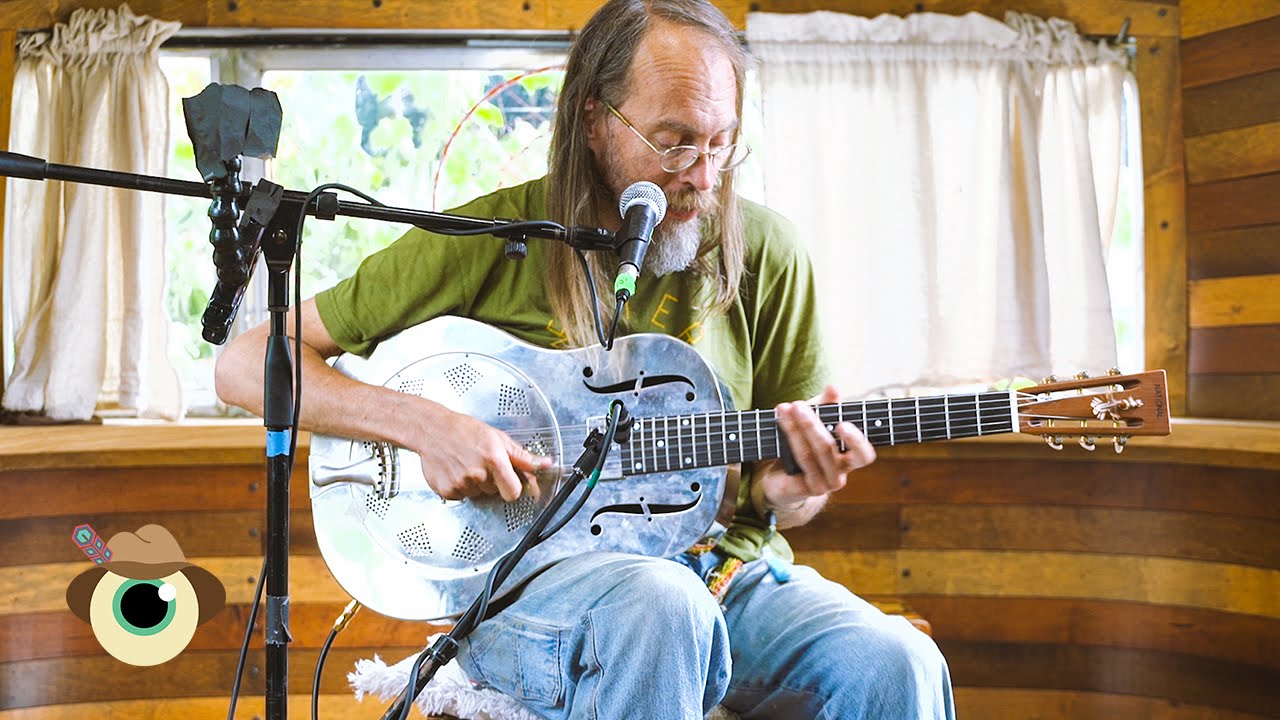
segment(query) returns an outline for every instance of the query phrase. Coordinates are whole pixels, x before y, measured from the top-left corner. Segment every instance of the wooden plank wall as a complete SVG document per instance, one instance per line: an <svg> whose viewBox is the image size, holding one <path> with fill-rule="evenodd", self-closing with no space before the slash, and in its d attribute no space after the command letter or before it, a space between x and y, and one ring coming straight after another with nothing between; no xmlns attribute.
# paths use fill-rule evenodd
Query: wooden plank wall
<svg viewBox="0 0 1280 720"><path fill-rule="evenodd" d="M1270 467L1242 468L1094 457L1070 446L1054 459L913 459L911 451L885 450L876 464L858 474L856 491L842 492L813 524L787 533L800 558L860 594L899 596L928 619L953 674L959 718L1081 720L1098 718L1231 719L1274 717L1280 705L1280 483L1274 455Z"/></svg>
<svg viewBox="0 0 1280 720"><path fill-rule="evenodd" d="M863 596L903 598L927 618L952 670L960 717L1083 720L1101 717L1138 717L1174 720L1273 718L1280 694L1280 451L1175 455L1135 443L1121 458L1069 447L1059 456L1033 442L974 456L966 445L889 449L809 527L787 532L800 558ZM264 547L264 473L252 460L55 469L34 456L10 459L0 478L7 502L0 506L0 720L48 720L112 713L114 717L222 717ZM71 579L90 566L69 539L72 528L88 521L106 538L156 521L174 532L189 558L222 579L230 605L198 630L188 649L172 661L152 668L128 667L105 654L86 625L67 610L63 593ZM292 483L290 688L304 714L314 664L331 622L347 600L318 555L303 476ZM365 610L334 645L322 684L322 718L377 717L385 706L375 700L358 705L346 691L345 676L356 658L400 659L415 651L434 627L389 619ZM254 634L240 718L261 714L263 652L261 630Z"/></svg>
<svg viewBox="0 0 1280 720"><path fill-rule="evenodd" d="M259 463L73 469L25 469L0 472L0 484L8 500L0 506L0 718L6 720L93 717L225 717L236 664L265 547L265 472ZM71 541L71 530L80 523L89 523L105 538L155 522L174 533L189 560L218 576L227 591L228 606L198 629L188 648L172 661L153 667L130 667L105 653L88 625L75 617L66 606L65 591L72 578L92 566ZM311 523L306 478L301 476L291 483L291 623L290 668L291 714L308 718L312 678L320 649L335 618L349 600L319 558ZM337 639L326 663L321 708L323 718L377 718L386 707L375 699L357 704L344 678L358 658L380 657L394 662L420 650L434 627L424 623L401 622L363 610ZM240 717L262 716L265 689L261 608L242 687Z"/></svg>
<svg viewBox="0 0 1280 720"><path fill-rule="evenodd" d="M1181 33L1183 116L1187 173L1187 270L1189 281L1189 363L1188 408L1193 415L1279 420L1280 416L1280 204L1275 201L1280 192L1280 3L1259 0L1227 3L1216 0L1183 0Z"/></svg>

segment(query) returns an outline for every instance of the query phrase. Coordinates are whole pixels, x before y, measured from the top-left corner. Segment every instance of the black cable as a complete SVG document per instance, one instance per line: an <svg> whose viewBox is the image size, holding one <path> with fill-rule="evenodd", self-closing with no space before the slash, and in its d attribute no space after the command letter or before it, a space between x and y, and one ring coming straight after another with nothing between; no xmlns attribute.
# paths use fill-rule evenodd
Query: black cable
<svg viewBox="0 0 1280 720"><path fill-rule="evenodd" d="M619 299L616 304L614 316L607 337L605 333L599 307L600 303L592 272L585 256L581 250L575 249L579 262L587 283L591 298L591 305L593 312L598 342L607 351L612 349L623 308L626 300Z"/></svg>
<svg viewBox="0 0 1280 720"><path fill-rule="evenodd" d="M325 660L330 649L340 629L335 625L330 631L320 651L313 679L313 686L311 698L311 714L312 720L318 720L318 706L321 682L322 670Z"/></svg>
<svg viewBox="0 0 1280 720"><path fill-rule="evenodd" d="M581 508L597 482L615 436L624 404L616 399L611 402L609 420L595 460L588 486L576 503L551 531L543 531L545 523L560 509L555 499L534 522L515 548L502 557L490 571L485 587L469 609L446 636L439 639L436 644L423 650L415 660L409 675L405 689L396 699L400 707L397 716L399 720L406 720L418 691L418 678L423 664L429 657L434 661L440 660L436 649L448 646L451 654L441 662L436 662L423 682L422 687L432 679L436 671L454 657L459 643L486 617L491 596L495 588L495 579L500 575L505 578L528 552L564 526ZM572 483L567 489L571 491L582 478L582 470L575 465Z"/></svg>
<svg viewBox="0 0 1280 720"><path fill-rule="evenodd" d="M567 229L558 223L545 221L524 221L512 222L496 227L485 227L469 229L444 229L430 228L429 232L445 235L458 236L493 235L497 237L504 237L508 234L523 234L529 231L536 231L568 233Z"/></svg>
<svg viewBox="0 0 1280 720"><path fill-rule="evenodd" d="M238 696L248 649L254 627L256 623L256 616L260 603L264 587L266 571L266 557L264 556L262 565L254 592L254 596L249 617L237 662L227 720L233 720L238 700Z"/></svg>

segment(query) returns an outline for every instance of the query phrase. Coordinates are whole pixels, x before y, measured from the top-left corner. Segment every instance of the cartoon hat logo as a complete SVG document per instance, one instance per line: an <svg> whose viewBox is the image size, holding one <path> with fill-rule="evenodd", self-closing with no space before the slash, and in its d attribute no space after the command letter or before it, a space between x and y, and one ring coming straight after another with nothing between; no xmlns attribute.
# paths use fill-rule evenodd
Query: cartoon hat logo
<svg viewBox="0 0 1280 720"><path fill-rule="evenodd" d="M68 606L77 617L89 624L103 649L120 661L137 666L152 666L168 661L180 653L190 642L197 626L212 618L225 604L225 589L218 579L207 571L188 562L174 536L162 526L151 524L139 528L136 533L118 533L107 543L109 559L77 576L68 587L66 595Z"/></svg>

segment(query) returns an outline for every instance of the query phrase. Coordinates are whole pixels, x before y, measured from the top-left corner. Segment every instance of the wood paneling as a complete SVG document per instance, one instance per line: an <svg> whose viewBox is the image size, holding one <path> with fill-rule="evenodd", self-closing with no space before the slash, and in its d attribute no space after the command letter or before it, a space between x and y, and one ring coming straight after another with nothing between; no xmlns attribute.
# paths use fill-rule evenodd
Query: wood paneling
<svg viewBox="0 0 1280 720"><path fill-rule="evenodd" d="M1032 505L981 505L931 504L892 506L833 503L806 527L787 530L787 537L798 556L813 551L858 551L902 548L923 549L1048 550L1192 559L1280 569L1280 522L1207 513Z"/></svg>
<svg viewBox="0 0 1280 720"><path fill-rule="evenodd" d="M164 700L141 700L75 703L8 710L0 710L0 720L82 720L86 718L116 718L132 720L171 720L175 718L203 718L218 719L226 717L229 705L230 683L220 696L180 698ZM357 701L350 691L333 694L322 694L319 701L320 717L326 720L366 720L380 716L391 703L380 703L377 698L366 697L363 702ZM266 718L263 696L243 693L237 705L236 718ZM298 718L310 718L310 694L298 693L288 697L288 716ZM423 717L415 713L409 717L419 720ZM1194 720L1190 718L1177 718L1169 720ZM305 687L310 688L310 680Z"/></svg>
<svg viewBox="0 0 1280 720"><path fill-rule="evenodd" d="M1187 318L1186 295L1186 233L1187 229L1185 172L1181 118L1180 66L1177 40L1139 37L1134 71L1139 88L1145 204L1144 221L1144 296L1146 300L1144 320L1145 367L1165 369L1168 375L1168 390L1172 414L1183 415L1186 407Z"/></svg>
<svg viewBox="0 0 1280 720"><path fill-rule="evenodd" d="M1188 137L1280 120L1280 70L1276 70L1200 87L1183 90L1183 108L1184 132Z"/></svg>
<svg viewBox="0 0 1280 720"><path fill-rule="evenodd" d="M20 660L106 654L94 636L90 625L81 621L64 608L60 611L35 612L19 615L0 615L0 634L7 642L0 656L0 663ZM351 621L335 642L336 646L364 647L424 645L426 637L449 628L425 623L393 619L363 608ZM188 647L189 651L212 650L239 650L248 619L250 604L230 604L204 624L199 626ZM290 609L291 648L319 649L346 603L309 603L293 602ZM263 648L264 609L260 606L250 647Z"/></svg>
<svg viewBox="0 0 1280 720"><path fill-rule="evenodd" d="M1065 598L1046 598L907 595L902 598L934 623L934 639L1005 643L1064 644L1134 648L1202 657L1280 670L1280 620L1193 608L1138 603Z"/></svg>
<svg viewBox="0 0 1280 720"><path fill-rule="evenodd" d="M1280 274L1280 225L1273 224L1253 227L1199 232L1190 234L1188 238L1188 267L1189 279L1251 275ZM1280 94L1280 84L1276 90Z"/></svg>
<svg viewBox="0 0 1280 720"><path fill-rule="evenodd" d="M55 470L0 473L0 481L12 497L23 498L23 503L0 503L0 519L12 519L20 517L73 517L127 512L154 513L170 511L209 511L265 509L265 470L260 468L151 468L104 469L90 473L80 470ZM290 486L299 484L297 474Z"/></svg>
<svg viewBox="0 0 1280 720"><path fill-rule="evenodd" d="M1199 513L1093 508L1029 506L912 505L902 509L902 547L920 549L1044 550L1191 559L1280 569L1280 522Z"/></svg>
<svg viewBox="0 0 1280 720"><path fill-rule="evenodd" d="M0 615L58 611L66 608L65 589L74 578L90 566L88 561L76 563L56 563L0 567ZM290 558L290 592L293 603L346 603L350 598L333 579L320 556L295 556ZM251 603L256 580L262 565L261 557L188 557L188 561L204 568L220 580L226 589L226 602L234 604ZM59 588L55 593L49 588Z"/></svg>
<svg viewBox="0 0 1280 720"><path fill-rule="evenodd" d="M1072 720L1106 718L1140 718L1144 720L1265 720L1266 715L1237 712L1209 706L1196 706L1161 698L1090 692L1027 689L958 687L954 690L958 717L985 720L1001 720L1005 718L1034 718L1038 720Z"/></svg>
<svg viewBox="0 0 1280 720"><path fill-rule="evenodd" d="M1280 8L1273 8L1272 17L1227 28L1220 31L1185 40L1182 44L1183 88L1196 87L1272 70L1280 69L1280 44L1276 44L1276 37L1280 35ZM1200 2L1195 0L1184 5L1184 15Z"/></svg>
<svg viewBox="0 0 1280 720"><path fill-rule="evenodd" d="M909 593L1084 598L1175 605L1280 618L1280 572L1235 565L1149 557L1057 552L1012 552L902 550L898 558L904 574L898 593Z"/></svg>
<svg viewBox="0 0 1280 720"><path fill-rule="evenodd" d="M894 462L883 459L857 472L857 485L833 496L832 504L918 504L1037 505L1158 510L1220 514L1280 521L1280 483L1274 470L1211 468L1161 463L1077 462L1063 461L929 460Z"/></svg>
<svg viewBox="0 0 1280 720"><path fill-rule="evenodd" d="M1026 688L1100 692L1166 699L1191 705L1218 707L1239 712L1267 715L1275 710L1276 690L1280 675L1276 671L1179 655L1138 650L1076 646L984 643L941 640L938 644L949 661L956 685L973 687Z"/></svg>
<svg viewBox="0 0 1280 720"><path fill-rule="evenodd" d="M233 465L265 467L265 431L260 422L229 420L209 421L189 420L182 423L132 422L91 426L0 427L0 470L11 470L163 466L175 470L189 466L226 466ZM310 433L302 432L298 441L298 463L304 466Z"/></svg>
<svg viewBox="0 0 1280 720"><path fill-rule="evenodd" d="M814 521L803 527L788 529L785 534L790 544L797 553L813 550L851 549L866 550L894 549L901 546L901 514L899 505L872 505L831 503Z"/></svg>
<svg viewBox="0 0 1280 720"><path fill-rule="evenodd" d="M449 2L422 3L411 0L383 0L375 4L365 0L310 0L305 3L289 2L285 0L237 0L226 3L209 3L209 25L235 27L309 28L349 28L402 29L406 28L461 29L489 28L496 29L546 29L548 10L546 0L453 0Z"/></svg>
<svg viewBox="0 0 1280 720"><path fill-rule="evenodd" d="M0 566L86 560L71 539L72 529L87 522L107 541L117 532L133 532L145 525L155 523L163 526L181 540L182 549L188 557L223 555L258 555L264 552L262 537L265 531L265 511L227 511L223 512L157 512L21 518L0 523Z"/></svg>
<svg viewBox="0 0 1280 720"><path fill-rule="evenodd" d="M1280 13L1274 0L1184 0L1180 2L1181 20L1181 37L1189 38L1229 29L1274 17Z"/></svg>
<svg viewBox="0 0 1280 720"><path fill-rule="evenodd" d="M202 0L139 0L130 4L136 13L180 21L191 27L232 27L510 29L578 29L599 5L598 0L505 0L495 3L470 0L420 4L409 0L383 0L375 5L363 0L329 0L303 5L283 0L235 0L231 2L206 2ZM1177 5L1141 0L1083 0L1076 2L1042 0L1036 8L1013 0L758 0L721 0L716 3L737 26L743 27L747 11L784 12L806 12L822 9L855 14L877 15L885 12L904 15L921 10L944 13L962 13L972 10L1000 18L1008 9L1070 19L1085 34L1115 35L1126 18L1132 18L1131 33L1140 35L1176 37L1180 28ZM12 2L0 4L0 27L39 29L67 20L74 8L117 7L108 0L49 0L39 4Z"/></svg>
<svg viewBox="0 0 1280 720"><path fill-rule="evenodd" d="M1189 411L1203 417L1225 417L1280 421L1280 375L1270 374L1219 375L1195 374L1189 378L1195 395Z"/></svg>
<svg viewBox="0 0 1280 720"><path fill-rule="evenodd" d="M1220 182L1189 186L1187 190L1187 217L1188 227L1191 231L1210 230L1280 223L1280 204L1274 202L1275 197L1280 196L1280 172L1266 175Z"/></svg>
<svg viewBox="0 0 1280 720"><path fill-rule="evenodd" d="M1254 275L1230 278L1211 278L1189 282L1190 327L1195 328L1250 325L1264 325L1280 323L1280 274L1272 275Z"/></svg>
<svg viewBox="0 0 1280 720"><path fill-rule="evenodd" d="M1185 147L1188 177L1188 182L1195 184L1276 172L1280 172L1280 120L1187 138Z"/></svg>
<svg viewBox="0 0 1280 720"><path fill-rule="evenodd" d="M1276 363L1267 357L1280 338L1280 246L1273 242L1275 225L1280 222L1280 206L1274 199L1280 191L1280 6L1272 0L1186 0L1181 3L1183 35L1182 54L1188 174L1187 223L1192 235L1188 242L1189 326L1192 330L1187 412L1213 417L1280 419Z"/></svg>
<svg viewBox="0 0 1280 720"><path fill-rule="evenodd" d="M162 698L205 697L230 693L238 651L198 652L188 651L163 664L152 667L129 666L107 655L39 660L0 664L0 710L50 704ZM335 646L329 653L321 686L321 693L336 694L350 692L345 675L357 659L372 657L375 651L382 657L398 659L421 651L421 647L352 648ZM288 684L293 688L310 690L319 650L290 650ZM249 652L241 693L248 697L264 695L264 650L253 650Z"/></svg>
<svg viewBox="0 0 1280 720"><path fill-rule="evenodd" d="M1191 358L1190 366L1192 374L1231 374L1280 373L1280 325L1258 325L1252 326L1209 328L1192 330L1190 342Z"/></svg>

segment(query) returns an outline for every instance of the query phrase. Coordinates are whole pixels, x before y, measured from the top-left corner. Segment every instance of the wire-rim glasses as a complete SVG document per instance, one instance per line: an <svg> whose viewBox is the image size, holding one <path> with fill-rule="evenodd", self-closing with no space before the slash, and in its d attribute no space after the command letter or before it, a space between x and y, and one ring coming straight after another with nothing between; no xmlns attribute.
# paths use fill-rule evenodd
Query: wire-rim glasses
<svg viewBox="0 0 1280 720"><path fill-rule="evenodd" d="M710 165L720 172L725 172L733 169L742 164L752 152L750 146L744 143L733 143L712 151L703 151L692 145L680 145L661 149L639 132L625 116L611 104L604 103L605 107L652 150L659 156L662 169L667 172L674 173L680 172L696 164L703 156L707 157Z"/></svg>

